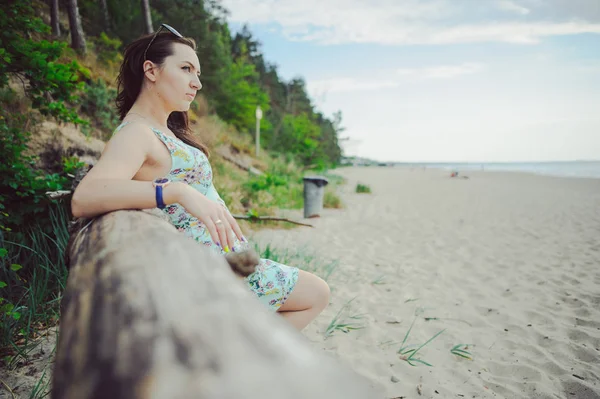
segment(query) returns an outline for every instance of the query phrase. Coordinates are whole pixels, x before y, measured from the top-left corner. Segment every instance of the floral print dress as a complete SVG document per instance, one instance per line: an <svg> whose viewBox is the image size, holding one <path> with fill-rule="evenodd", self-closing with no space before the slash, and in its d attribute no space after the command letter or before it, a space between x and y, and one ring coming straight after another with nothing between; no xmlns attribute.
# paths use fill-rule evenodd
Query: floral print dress
<svg viewBox="0 0 600 399"><path fill-rule="evenodd" d="M172 181L184 182L197 190L208 198L223 205L227 209L226 205L220 197L213 184L212 177L212 169L206 155L196 148L188 145L177 138L166 134L157 129L151 127L152 130L168 149L172 160L172 167L167 177ZM249 287L257 296L259 300L274 311L278 310L286 300L297 283L299 268L287 266L268 259L260 259L255 272L244 279ZM214 242L204 224L189 213L180 204L169 204L163 210L169 217L172 224L182 233L219 254L224 255L224 250ZM235 238L235 244L232 250L237 251L245 249L249 246ZM124 122L115 129L116 133L129 122Z"/></svg>

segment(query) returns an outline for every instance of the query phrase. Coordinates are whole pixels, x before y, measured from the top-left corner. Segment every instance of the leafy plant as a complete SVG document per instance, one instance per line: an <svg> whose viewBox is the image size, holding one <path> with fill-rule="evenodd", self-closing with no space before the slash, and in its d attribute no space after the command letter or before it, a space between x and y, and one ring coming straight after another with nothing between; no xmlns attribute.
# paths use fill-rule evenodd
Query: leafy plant
<svg viewBox="0 0 600 399"><path fill-rule="evenodd" d="M21 317L20 308L15 306L9 299L0 294L0 319L9 319L19 320ZM18 271L22 269L21 265L13 263L7 269L6 273L11 274L13 279L17 280L21 280L17 273ZM7 256L8 252L5 248L0 248L0 262ZM0 290L5 288L9 285L4 281L0 281ZM6 275L4 280L7 280Z"/></svg>

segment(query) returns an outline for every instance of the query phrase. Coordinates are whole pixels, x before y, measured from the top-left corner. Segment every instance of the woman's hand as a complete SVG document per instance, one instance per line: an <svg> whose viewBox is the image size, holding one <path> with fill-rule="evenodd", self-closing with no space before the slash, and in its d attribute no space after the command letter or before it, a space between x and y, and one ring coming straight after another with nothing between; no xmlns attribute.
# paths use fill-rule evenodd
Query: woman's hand
<svg viewBox="0 0 600 399"><path fill-rule="evenodd" d="M241 241L245 241L242 231L236 221L224 206L217 202L211 200L196 190L191 188L183 191L179 202L191 215L195 217L205 225L214 242L222 246L225 252L229 252L230 248L233 248L235 236Z"/></svg>

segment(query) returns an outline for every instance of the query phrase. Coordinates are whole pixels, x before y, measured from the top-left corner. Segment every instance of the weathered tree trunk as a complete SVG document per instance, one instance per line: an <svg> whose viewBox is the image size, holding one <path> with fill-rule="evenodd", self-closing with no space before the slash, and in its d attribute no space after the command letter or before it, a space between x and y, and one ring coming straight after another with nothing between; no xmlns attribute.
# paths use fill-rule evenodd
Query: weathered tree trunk
<svg viewBox="0 0 600 399"><path fill-rule="evenodd" d="M178 232L171 224L143 211L117 211L99 217L72 239L68 250L70 271L61 311L60 332L54 369L52 395L53 399L120 398L145 398L252 399L283 398L368 399L377 397L367 382L319 351L312 348L307 340L284 320L259 303L243 281L235 277L224 259Z"/></svg>
<svg viewBox="0 0 600 399"><path fill-rule="evenodd" d="M86 46L85 37L81 23L81 19L78 8L77 0L68 0L66 1L69 18L69 23L70 31L72 42L71 47L80 53L86 53Z"/></svg>
<svg viewBox="0 0 600 399"><path fill-rule="evenodd" d="M141 0L142 10L143 11L144 23L145 29L147 34L153 33L154 30L152 25L151 12L149 2L149 0Z"/></svg>
<svg viewBox="0 0 600 399"><path fill-rule="evenodd" d="M112 29L108 10L107 1L105 0L101 0L100 2L103 15L104 23L104 28L105 32L110 32Z"/></svg>
<svg viewBox="0 0 600 399"><path fill-rule="evenodd" d="M55 37L59 37L61 33L60 31L59 16L59 0L51 0L50 9L51 7L51 21L52 35Z"/></svg>

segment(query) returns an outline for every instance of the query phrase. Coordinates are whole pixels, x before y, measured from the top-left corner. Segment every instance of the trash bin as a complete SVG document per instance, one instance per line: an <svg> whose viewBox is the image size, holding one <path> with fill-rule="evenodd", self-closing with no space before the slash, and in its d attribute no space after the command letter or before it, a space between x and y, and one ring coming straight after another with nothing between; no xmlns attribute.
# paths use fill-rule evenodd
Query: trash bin
<svg viewBox="0 0 600 399"><path fill-rule="evenodd" d="M318 217L323 209L324 187L328 184L328 180L326 178L319 176L309 176L303 178L304 182L304 218Z"/></svg>

